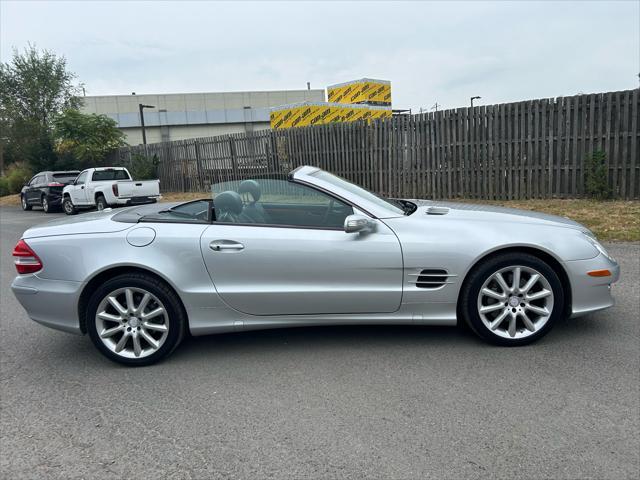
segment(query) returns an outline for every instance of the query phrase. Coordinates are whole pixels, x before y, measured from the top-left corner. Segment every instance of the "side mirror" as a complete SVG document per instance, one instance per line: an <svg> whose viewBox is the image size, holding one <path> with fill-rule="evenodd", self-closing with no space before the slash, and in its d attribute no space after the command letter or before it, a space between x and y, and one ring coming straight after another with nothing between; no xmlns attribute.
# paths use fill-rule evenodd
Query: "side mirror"
<svg viewBox="0 0 640 480"><path fill-rule="evenodd" d="M362 215L354 214L346 217L344 224L344 230L346 233L367 232L373 231L375 228L375 222Z"/></svg>

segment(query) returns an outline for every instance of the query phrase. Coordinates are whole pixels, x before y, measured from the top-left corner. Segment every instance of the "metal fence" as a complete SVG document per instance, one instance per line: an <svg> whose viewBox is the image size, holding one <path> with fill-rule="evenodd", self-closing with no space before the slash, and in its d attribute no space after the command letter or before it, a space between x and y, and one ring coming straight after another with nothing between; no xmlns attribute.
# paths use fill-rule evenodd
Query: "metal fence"
<svg viewBox="0 0 640 480"><path fill-rule="evenodd" d="M330 171L383 195L394 197L510 199L576 197L584 195L585 160L593 151L605 151L609 185L618 198L632 199L640 197L639 89L448 110L417 115L404 115L381 121L336 124L274 131L270 130L121 148L113 160L127 165L135 154L157 157L162 191L207 191L212 183L267 175L283 175L299 165L314 165Z"/></svg>

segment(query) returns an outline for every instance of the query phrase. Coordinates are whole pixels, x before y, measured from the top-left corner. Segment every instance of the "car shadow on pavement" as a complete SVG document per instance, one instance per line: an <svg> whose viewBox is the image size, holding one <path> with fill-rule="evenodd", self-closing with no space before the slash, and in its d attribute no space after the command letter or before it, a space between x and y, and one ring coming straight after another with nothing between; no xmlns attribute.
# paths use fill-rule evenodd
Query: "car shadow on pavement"
<svg viewBox="0 0 640 480"><path fill-rule="evenodd" d="M382 326L378 325L349 326L296 327L228 333L195 337L188 336L171 356L163 362L175 365L192 362L205 363L223 358L229 360L254 354L258 358L266 358L284 351L301 359L308 355L345 355L358 352L373 353L392 353L423 350L450 356L455 353L466 354L473 351L500 351L503 347L491 346L478 338L466 327L448 327L405 325ZM592 340L596 341L606 335L611 327L597 313L576 319L561 319L549 334L531 346L517 348L559 348L578 342L584 346ZM84 367L112 365L117 368L121 367L101 356L86 336L80 337L61 334L56 339L50 338L47 347L40 351L43 361L50 362L54 359L61 365L67 362L75 363L83 358ZM515 349L503 348L507 351Z"/></svg>

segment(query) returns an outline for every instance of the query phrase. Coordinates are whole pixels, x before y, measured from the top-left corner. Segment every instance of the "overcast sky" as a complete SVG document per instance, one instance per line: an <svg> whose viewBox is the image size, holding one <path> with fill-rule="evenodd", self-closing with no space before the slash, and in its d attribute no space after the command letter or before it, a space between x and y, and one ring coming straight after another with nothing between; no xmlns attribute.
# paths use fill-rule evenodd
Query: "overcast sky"
<svg viewBox="0 0 640 480"><path fill-rule="evenodd" d="M297 2L38 2L2 0L0 4L1 60L9 59L13 48L23 49L28 42L66 56L69 67L86 86L87 95L114 94L293 89L305 87L308 80L314 89L364 76L391 80L394 108L430 108L437 102L445 108L468 105L470 95L482 95L482 103L490 104L528 99L637 88L640 69L640 1L615 2Z"/></svg>

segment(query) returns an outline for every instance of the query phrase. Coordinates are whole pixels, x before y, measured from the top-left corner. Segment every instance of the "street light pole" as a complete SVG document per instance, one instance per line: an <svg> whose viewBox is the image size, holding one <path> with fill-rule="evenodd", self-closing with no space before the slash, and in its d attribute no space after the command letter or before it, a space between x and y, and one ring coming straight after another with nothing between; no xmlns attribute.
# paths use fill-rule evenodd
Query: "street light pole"
<svg viewBox="0 0 640 480"><path fill-rule="evenodd" d="M473 96L471 97L470 98L471 108L473 108L473 103L475 99L481 99L481 97L479 96Z"/></svg>
<svg viewBox="0 0 640 480"><path fill-rule="evenodd" d="M139 105L140 122L141 124L142 134L143 144L146 145L147 143L146 139L146 135L143 109L146 108L155 108L155 106L140 104Z"/></svg>

